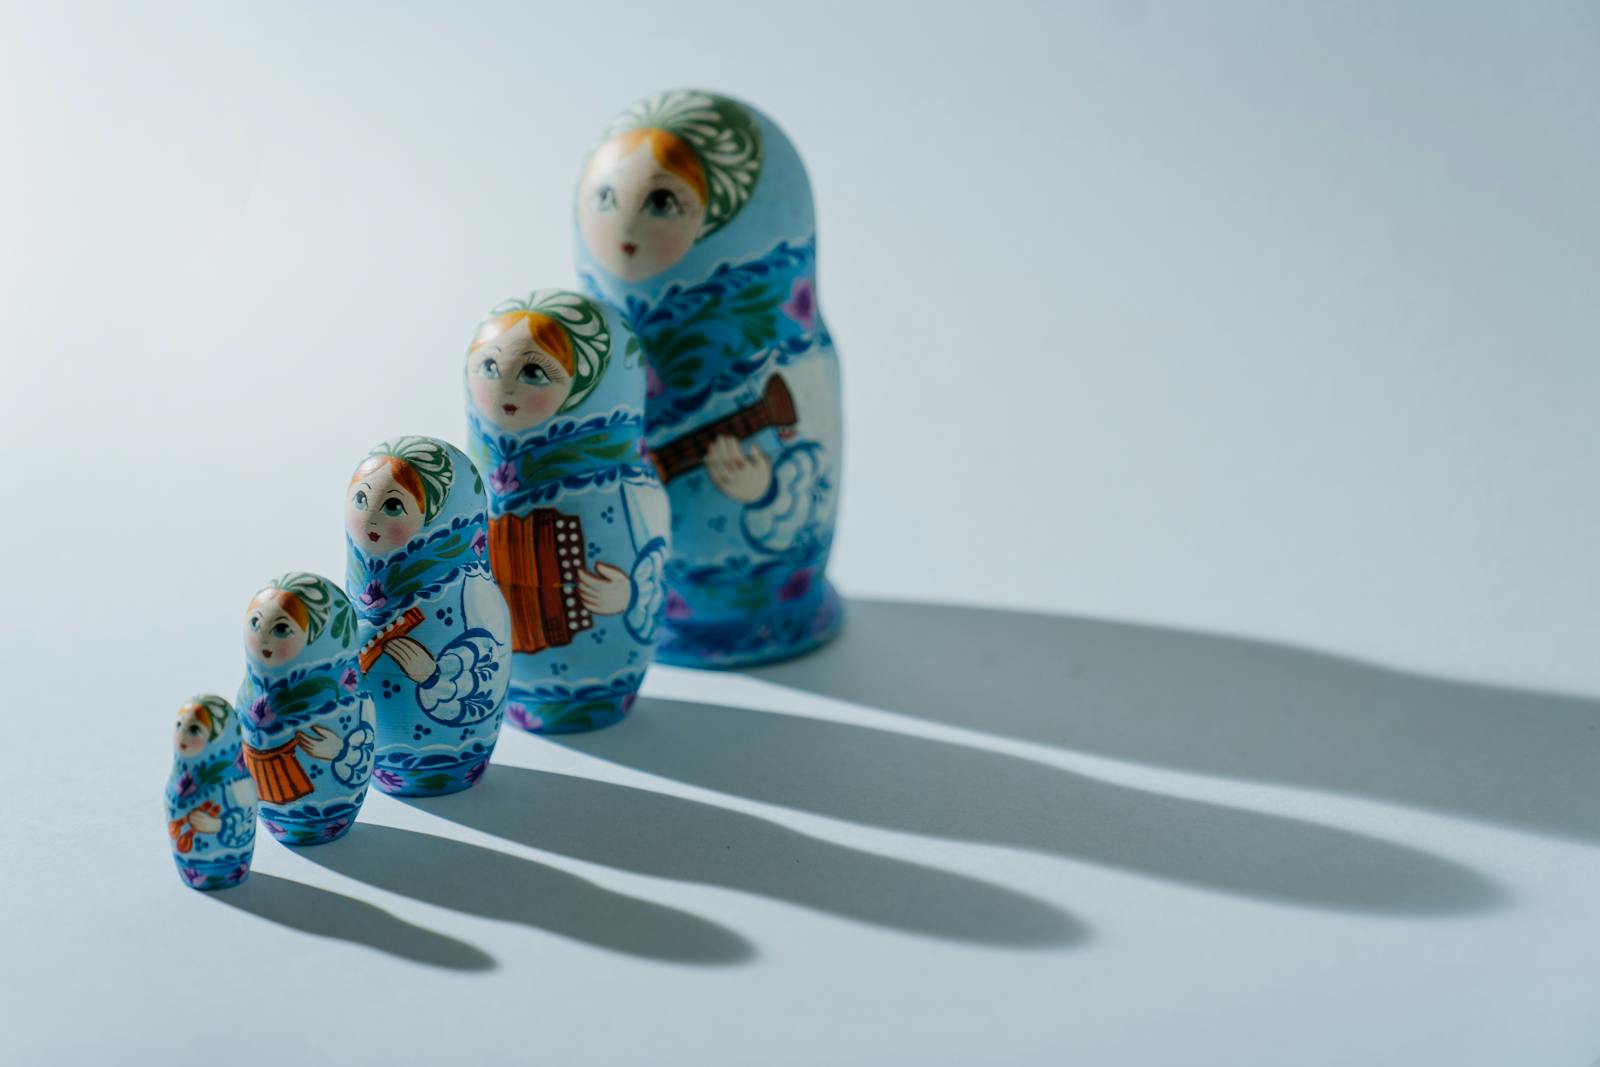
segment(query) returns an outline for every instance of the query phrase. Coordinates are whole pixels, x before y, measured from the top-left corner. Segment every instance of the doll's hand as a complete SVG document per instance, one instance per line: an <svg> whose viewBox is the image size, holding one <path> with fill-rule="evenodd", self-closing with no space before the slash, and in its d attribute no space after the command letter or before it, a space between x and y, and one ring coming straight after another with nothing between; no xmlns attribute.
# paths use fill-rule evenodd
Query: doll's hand
<svg viewBox="0 0 1600 1067"><path fill-rule="evenodd" d="M206 834L214 834L221 828L220 809L215 803L207 802L189 813L186 819L195 832Z"/></svg>
<svg viewBox="0 0 1600 1067"><path fill-rule="evenodd" d="M595 615L616 615L626 610L632 598L632 582L624 571L610 564L598 563L593 572L579 570L577 577L579 597L585 608Z"/></svg>
<svg viewBox="0 0 1600 1067"><path fill-rule="evenodd" d="M387 642L384 647L384 653L392 659L413 682L420 684L427 681L435 672L437 668L436 660L423 645L409 637L398 637Z"/></svg>
<svg viewBox="0 0 1600 1067"><path fill-rule="evenodd" d="M772 480L771 460L759 446L752 444L745 448L733 435L721 435L714 440L707 451L704 463L711 481L723 494L740 503L748 504L760 499L767 493Z"/></svg>
<svg viewBox="0 0 1600 1067"><path fill-rule="evenodd" d="M309 734L304 732L297 734L298 745L313 758L324 761L330 761L337 757L344 748L344 742L338 733L323 724L312 727Z"/></svg>

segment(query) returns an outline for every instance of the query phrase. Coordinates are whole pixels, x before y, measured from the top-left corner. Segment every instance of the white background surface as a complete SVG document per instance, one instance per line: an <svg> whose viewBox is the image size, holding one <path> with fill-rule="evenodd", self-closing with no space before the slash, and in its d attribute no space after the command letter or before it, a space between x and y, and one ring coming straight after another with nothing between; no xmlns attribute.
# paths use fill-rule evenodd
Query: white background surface
<svg viewBox="0 0 1600 1067"><path fill-rule="evenodd" d="M608 5L11 7L0 16L0 259L8 762L0 887L0 1058L10 1062L446 1062L456 1055L560 1063L1591 1064L1600 1052L1600 796L1600 596L1595 413L1600 384L1600 19L1592 5L853 5ZM194 690L234 691L242 606L264 578L291 567L342 575L339 496L348 469L378 439L408 431L461 439L460 355L480 314L506 295L570 281L569 195L585 146L610 114L643 93L686 83L745 96L782 122L807 158L819 202L822 303L845 363L848 459L834 575L856 603L839 645L753 677L655 671L632 721L561 745L508 731L484 784L463 797L410 805L374 795L349 840L297 854L263 839L251 885L210 899L180 889L158 823L171 708Z"/></svg>

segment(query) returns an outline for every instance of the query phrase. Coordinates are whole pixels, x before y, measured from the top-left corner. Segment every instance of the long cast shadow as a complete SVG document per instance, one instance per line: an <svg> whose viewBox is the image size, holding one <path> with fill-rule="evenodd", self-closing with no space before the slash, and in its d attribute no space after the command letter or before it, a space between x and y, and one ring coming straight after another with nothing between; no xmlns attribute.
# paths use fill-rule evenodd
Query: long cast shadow
<svg viewBox="0 0 1600 1067"><path fill-rule="evenodd" d="M347 876L408 897L475 916L522 924L613 951L655 960L702 965L738 964L754 958L754 946L734 931L690 913L605 889L577 876L503 852L424 833L374 824L364 824L335 846L301 850L300 855Z"/></svg>
<svg viewBox="0 0 1600 1067"><path fill-rule="evenodd" d="M1057 907L1019 892L966 876L835 844L748 814L658 792L589 779L496 764L473 790L414 803L421 810L534 848L641 874L746 891L867 923L923 935L1000 947L1060 947L1082 943L1088 936L1083 924Z"/></svg>
<svg viewBox="0 0 1600 1067"><path fill-rule="evenodd" d="M1157 627L973 607L853 599L846 629L833 644L808 657L750 672L770 682L931 721L1168 768L1331 791L1584 840L1600 840L1600 804L1595 803L1594 772L1600 765L1600 701L1428 677L1278 644Z"/></svg>
<svg viewBox="0 0 1600 1067"><path fill-rule="evenodd" d="M286 927L319 936L370 947L408 961L457 971L486 971L496 967L495 959L477 947L407 922L374 905L339 893L256 871L242 886L204 895L232 907Z"/></svg>
<svg viewBox="0 0 1600 1067"><path fill-rule="evenodd" d="M1010 755L895 732L773 712L675 701L650 700L637 709L626 729L554 737L557 742L596 757L725 793L892 830L1041 851L1206 889L1310 907L1417 916L1471 914L1501 905L1505 894L1497 884L1467 867L1414 848L1307 821L1121 786Z"/></svg>

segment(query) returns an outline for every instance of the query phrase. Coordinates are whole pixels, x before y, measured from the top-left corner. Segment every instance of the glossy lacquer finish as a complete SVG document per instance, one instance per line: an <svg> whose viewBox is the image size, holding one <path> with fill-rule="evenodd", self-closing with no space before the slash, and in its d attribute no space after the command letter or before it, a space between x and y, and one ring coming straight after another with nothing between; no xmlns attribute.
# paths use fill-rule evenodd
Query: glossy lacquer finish
<svg viewBox="0 0 1600 1067"><path fill-rule="evenodd" d="M173 764L164 794L168 836L181 881L199 891L234 887L248 878L253 853L257 816L257 794L243 755L238 717L225 699L214 695L198 695L178 708L173 730Z"/></svg>
<svg viewBox="0 0 1600 1067"><path fill-rule="evenodd" d="M246 674L236 701L240 714L245 762L257 787L262 823L276 839L290 845L313 845L337 839L350 829L364 800L372 772L375 737L374 713L358 668L356 618L349 599L332 581L312 573L291 571L267 584L252 597L245 616Z"/></svg>
<svg viewBox="0 0 1600 1067"><path fill-rule="evenodd" d="M359 617L359 668L376 709L377 745L373 780L381 791L401 795L437 795L467 789L484 774L500 730L511 673L510 619L488 563L487 506L483 481L467 456L447 443L429 437L409 436L378 444L356 467L345 490L346 586Z"/></svg>
<svg viewBox="0 0 1600 1067"><path fill-rule="evenodd" d="M510 608L513 655L507 718L522 729L549 734L609 726L628 713L654 652L666 597L664 577L669 531L667 497L646 454L644 439L646 372L638 340L613 308L578 293L542 289L496 306L480 325L467 352L465 368L469 445L489 488L488 550L493 572Z"/></svg>
<svg viewBox="0 0 1600 1067"><path fill-rule="evenodd" d="M586 290L618 306L642 342L650 367L646 438L671 498L673 547L666 573L668 595L658 657L665 663L708 667L738 666L795 655L830 639L841 621L841 602L824 575L832 541L840 472L840 389L838 361L817 301L815 228L809 182L794 146L770 119L747 105L707 92L680 89L641 100L606 129L584 167L577 193L577 265Z"/></svg>

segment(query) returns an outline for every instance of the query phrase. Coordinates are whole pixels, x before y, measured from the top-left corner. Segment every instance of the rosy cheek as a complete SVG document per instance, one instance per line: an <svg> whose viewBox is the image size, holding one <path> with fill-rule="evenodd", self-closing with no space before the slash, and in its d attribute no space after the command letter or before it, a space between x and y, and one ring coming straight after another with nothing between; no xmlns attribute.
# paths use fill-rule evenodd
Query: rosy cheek
<svg viewBox="0 0 1600 1067"><path fill-rule="evenodd" d="M407 540L408 532L404 524L398 523L388 523L386 537L393 543L399 544Z"/></svg>
<svg viewBox="0 0 1600 1067"><path fill-rule="evenodd" d="M661 236L654 244L652 251L656 261L665 264L675 263L687 250L689 242L674 233Z"/></svg>

